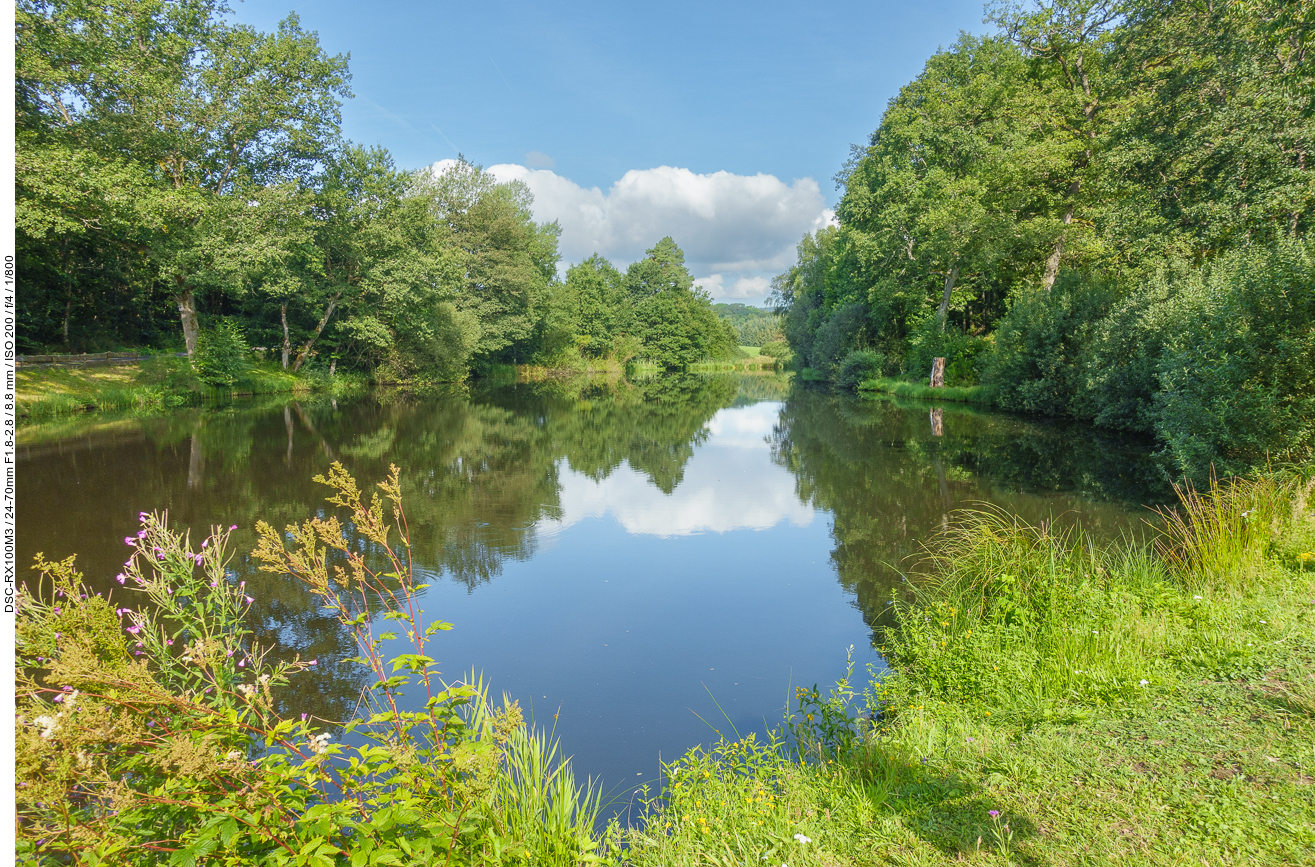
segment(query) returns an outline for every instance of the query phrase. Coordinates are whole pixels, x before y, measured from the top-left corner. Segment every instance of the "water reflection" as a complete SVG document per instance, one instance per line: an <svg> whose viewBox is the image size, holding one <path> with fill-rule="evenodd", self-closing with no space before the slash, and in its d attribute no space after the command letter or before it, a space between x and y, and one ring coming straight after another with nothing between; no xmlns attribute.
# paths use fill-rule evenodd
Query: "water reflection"
<svg viewBox="0 0 1315 867"><path fill-rule="evenodd" d="M318 509L327 490L309 480L337 459L365 483L400 465L416 560L435 577L426 608L458 627L442 641L443 669L454 678L475 667L545 718L558 713L558 731L584 771L618 781L654 770L658 751L669 757L711 734L699 717L757 730L776 719L790 683L828 682L842 671L844 646L856 643L864 661L871 629L909 556L963 504L990 501L1032 520L1075 520L1106 536L1137 526L1139 503L1157 497L1156 472L1132 443L960 408L859 401L790 385L785 377L683 376L644 380L563 380L424 395L384 394L348 403L323 400L263 401L217 410L60 422L19 433L19 563L41 551L54 558L76 552L91 584L109 591L139 510L169 509L172 522L203 532L210 524L239 524L233 566L253 592L261 640L320 660L319 673L294 683L287 704L329 719L350 716L362 686L348 638L296 583L255 571L247 559L257 518L281 527Z"/></svg>

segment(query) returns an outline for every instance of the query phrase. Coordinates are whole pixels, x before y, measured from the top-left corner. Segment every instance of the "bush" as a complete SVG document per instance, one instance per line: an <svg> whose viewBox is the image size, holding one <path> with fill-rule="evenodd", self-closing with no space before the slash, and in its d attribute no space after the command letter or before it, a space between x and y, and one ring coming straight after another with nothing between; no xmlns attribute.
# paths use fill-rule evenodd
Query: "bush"
<svg viewBox="0 0 1315 867"><path fill-rule="evenodd" d="M764 344L759 347L759 354L778 359L786 359L790 357L792 353L789 344L783 340L773 340Z"/></svg>
<svg viewBox="0 0 1315 867"><path fill-rule="evenodd" d="M885 360L881 353L871 350L854 350L844 357L838 368L835 381L838 386L847 390L854 391L864 381L881 375Z"/></svg>
<svg viewBox="0 0 1315 867"><path fill-rule="evenodd" d="M1036 288L1024 290L1014 298L1007 313L998 324L992 349L984 364L983 381L994 389L996 404L1006 409L1045 415L1079 414L1085 385L1085 371L1082 362L1092 331L1113 305L1118 295L1117 285L1097 277L1065 271L1049 292Z"/></svg>
<svg viewBox="0 0 1315 867"><path fill-rule="evenodd" d="M250 369L249 348L241 327L231 320L224 319L211 328L200 333L193 363L197 376L203 383L214 387L231 388L245 376Z"/></svg>
<svg viewBox="0 0 1315 867"><path fill-rule="evenodd" d="M1311 243L1285 242L1272 247L1241 251L1214 264L1201 278L1179 325L1170 331L1157 367L1159 389L1151 412L1157 437L1163 441L1178 470L1199 480L1207 476L1212 464L1221 472L1243 472L1270 459L1297 461L1308 459L1315 444L1315 252Z"/></svg>

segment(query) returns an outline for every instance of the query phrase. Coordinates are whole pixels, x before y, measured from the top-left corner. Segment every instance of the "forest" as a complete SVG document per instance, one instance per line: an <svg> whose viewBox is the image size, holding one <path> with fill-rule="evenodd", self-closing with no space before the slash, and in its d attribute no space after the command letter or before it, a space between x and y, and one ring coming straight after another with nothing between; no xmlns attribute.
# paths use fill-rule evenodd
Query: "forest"
<svg viewBox="0 0 1315 867"><path fill-rule="evenodd" d="M359 371L380 381L463 379L469 372L508 362L583 367L598 359L617 364L638 356L665 368L736 355L736 334L712 312L710 298L694 285L677 243L665 237L623 273L597 255L559 277L558 226L533 221L531 192L520 182L502 183L464 158L443 172L399 170L386 149L353 144L341 135L340 107L351 95L347 57L328 55L292 14L271 34L228 21L220 0L136 0L106 4L20 0L16 10L16 217L19 353L101 351L126 348L181 350L210 370L258 346L293 373L310 366Z"/></svg>
<svg viewBox="0 0 1315 867"><path fill-rule="evenodd" d="M1315 215L1315 79L1311 58L1315 6L1278 0L1229 3L1085 0L987 7L988 35L962 37L927 60L923 72L891 99L878 127L838 173L838 223L801 240L795 265L774 280L773 297L799 365L849 388L880 377L926 380L934 357L947 358L947 385L982 385L1001 409L1086 420L1104 428L1153 434L1177 474L1199 476L1308 457L1315 439L1315 249L1309 235Z"/></svg>

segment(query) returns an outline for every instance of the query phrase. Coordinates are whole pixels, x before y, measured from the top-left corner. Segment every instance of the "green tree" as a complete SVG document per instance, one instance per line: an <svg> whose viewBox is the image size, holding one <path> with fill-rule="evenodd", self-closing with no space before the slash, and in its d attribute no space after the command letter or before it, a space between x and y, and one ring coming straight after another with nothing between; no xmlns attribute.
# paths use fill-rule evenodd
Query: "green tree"
<svg viewBox="0 0 1315 867"><path fill-rule="evenodd" d="M522 182L500 183L480 168L462 160L436 176L424 175L418 180L435 214L448 231L452 247L458 251L465 276L455 302L455 309L479 322L479 331L474 341L474 355L483 360L520 361L537 324L545 315L559 257L556 244L561 231L556 223L535 224L531 210L533 196Z"/></svg>

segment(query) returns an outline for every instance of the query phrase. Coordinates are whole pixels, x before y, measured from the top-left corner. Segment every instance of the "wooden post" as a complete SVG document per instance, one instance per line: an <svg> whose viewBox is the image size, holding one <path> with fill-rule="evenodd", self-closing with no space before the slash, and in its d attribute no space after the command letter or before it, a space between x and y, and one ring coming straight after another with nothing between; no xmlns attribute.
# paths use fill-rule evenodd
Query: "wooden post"
<svg viewBox="0 0 1315 867"><path fill-rule="evenodd" d="M930 380L930 387L934 388L945 387L944 377L946 359L942 357L934 357Z"/></svg>

